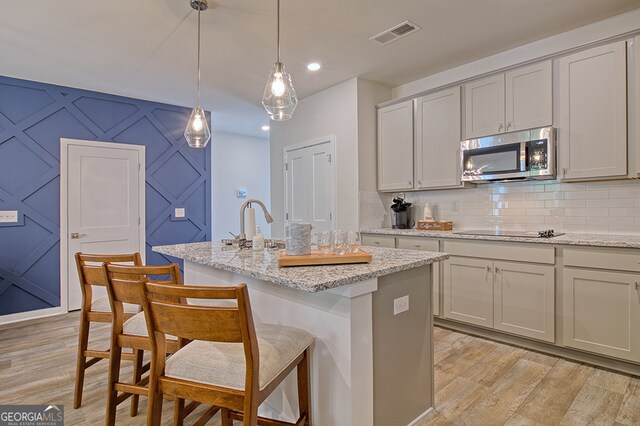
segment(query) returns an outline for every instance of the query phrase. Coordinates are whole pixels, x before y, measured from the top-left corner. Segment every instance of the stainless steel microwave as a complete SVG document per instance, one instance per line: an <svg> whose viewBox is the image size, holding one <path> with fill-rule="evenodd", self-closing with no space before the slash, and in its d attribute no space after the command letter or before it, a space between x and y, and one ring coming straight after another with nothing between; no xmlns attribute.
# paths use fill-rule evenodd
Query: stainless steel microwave
<svg viewBox="0 0 640 426"><path fill-rule="evenodd" d="M485 182L511 180L555 179L556 162L555 127L546 127L468 140L461 142L461 159L462 181L480 183Z"/></svg>

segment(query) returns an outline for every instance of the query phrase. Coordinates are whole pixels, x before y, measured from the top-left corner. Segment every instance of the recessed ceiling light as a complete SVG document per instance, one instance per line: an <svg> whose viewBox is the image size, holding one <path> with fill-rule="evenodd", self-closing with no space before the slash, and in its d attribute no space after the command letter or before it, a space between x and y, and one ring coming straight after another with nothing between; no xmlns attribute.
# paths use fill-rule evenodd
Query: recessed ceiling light
<svg viewBox="0 0 640 426"><path fill-rule="evenodd" d="M311 71L316 71L320 69L321 67L321 65L320 64L316 62L312 62L312 63L307 64L307 69Z"/></svg>
<svg viewBox="0 0 640 426"><path fill-rule="evenodd" d="M270 130L270 126L266 125L264 125L260 128L264 131L266 131Z"/></svg>

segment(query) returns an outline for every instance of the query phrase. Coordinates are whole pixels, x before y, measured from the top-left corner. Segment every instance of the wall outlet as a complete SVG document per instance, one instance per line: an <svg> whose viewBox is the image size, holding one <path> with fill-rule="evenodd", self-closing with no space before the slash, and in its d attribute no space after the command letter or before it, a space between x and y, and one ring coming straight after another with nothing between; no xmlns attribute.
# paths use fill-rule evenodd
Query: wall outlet
<svg viewBox="0 0 640 426"><path fill-rule="evenodd" d="M5 211L0 211L0 223L18 223L18 211L14 210L9 210Z"/></svg>
<svg viewBox="0 0 640 426"><path fill-rule="evenodd" d="M186 209L184 208L175 208L174 213L174 217L177 218L185 218L186 216Z"/></svg>
<svg viewBox="0 0 640 426"><path fill-rule="evenodd" d="M407 295L396 299L394 299L394 315L404 312L409 310L409 296Z"/></svg>
<svg viewBox="0 0 640 426"><path fill-rule="evenodd" d="M459 210L459 202L457 201L452 201L451 204L451 211L454 212L458 212Z"/></svg>

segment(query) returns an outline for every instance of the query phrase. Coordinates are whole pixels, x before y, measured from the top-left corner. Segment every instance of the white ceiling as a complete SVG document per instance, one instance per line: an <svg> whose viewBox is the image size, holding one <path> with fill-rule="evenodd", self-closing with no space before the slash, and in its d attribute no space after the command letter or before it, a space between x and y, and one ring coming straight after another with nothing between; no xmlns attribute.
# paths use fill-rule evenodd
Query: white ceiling
<svg viewBox="0 0 640 426"><path fill-rule="evenodd" d="M356 76L380 82L392 87L517 46L640 7L639 0L282 0L282 59L287 65L300 98ZM195 101L196 17L187 0L111 0L99 2L80 0L5 1L0 4L0 74L192 107ZM275 56L275 0L210 0L210 9L202 14L203 34L202 105L213 112L213 130L265 137L259 127L269 121L260 104L266 78ZM385 47L367 40L372 36L407 19L423 29ZM305 64L313 60L321 62L323 69L314 74L306 70Z"/></svg>

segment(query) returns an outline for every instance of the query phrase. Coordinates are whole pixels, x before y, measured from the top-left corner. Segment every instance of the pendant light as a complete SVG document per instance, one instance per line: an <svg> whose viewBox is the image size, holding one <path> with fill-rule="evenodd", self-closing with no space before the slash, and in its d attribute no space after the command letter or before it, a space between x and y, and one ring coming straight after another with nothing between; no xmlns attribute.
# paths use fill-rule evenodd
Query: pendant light
<svg viewBox="0 0 640 426"><path fill-rule="evenodd" d="M201 11L207 10L208 6L207 0L191 0L190 4L193 9L197 10L198 14L197 38L197 106L193 109L185 130L184 136L189 146L193 148L205 148L211 137L210 131L205 113L200 105L200 56L201 34L201 26L200 19Z"/></svg>
<svg viewBox="0 0 640 426"><path fill-rule="evenodd" d="M278 121L284 121L290 119L297 105L298 101L295 91L292 84L291 77L287 71L284 63L280 62L280 0L277 0L277 61L274 63L273 68L269 75L262 99L262 103L271 120Z"/></svg>

